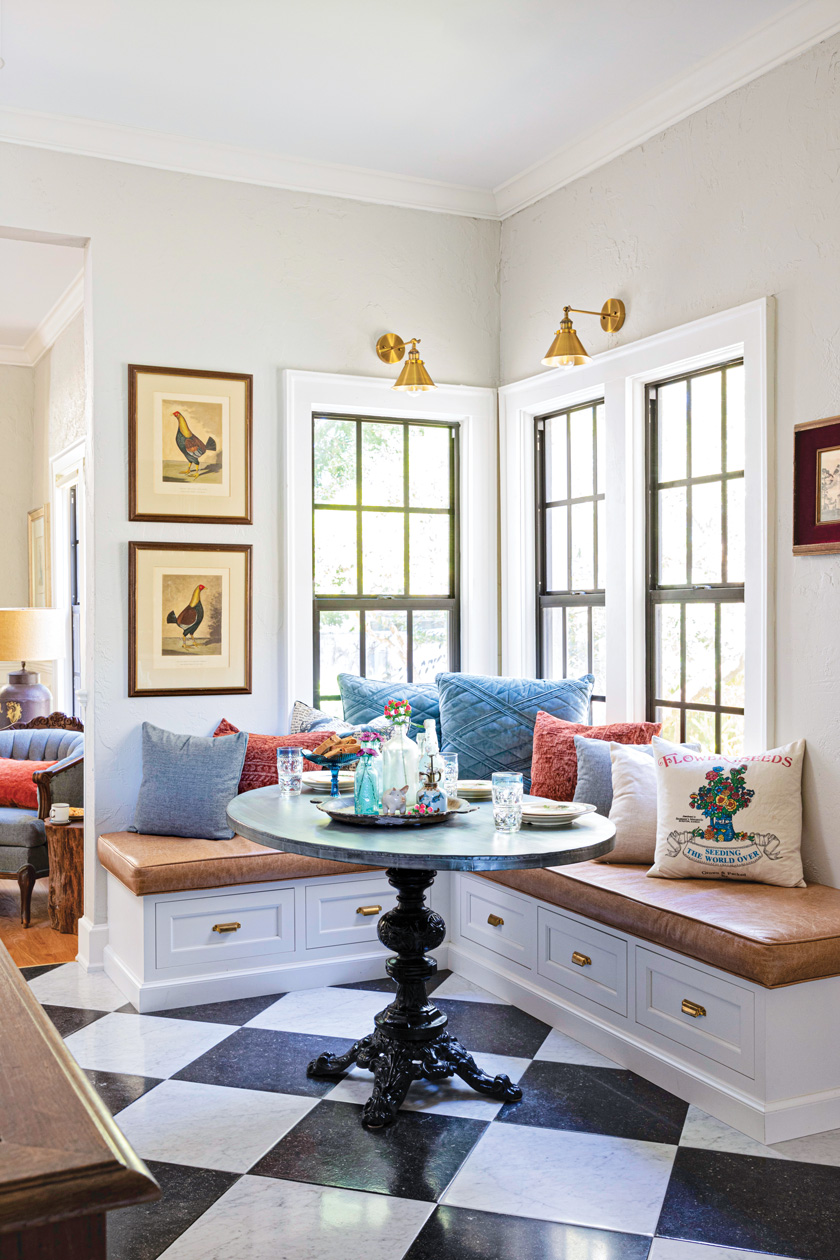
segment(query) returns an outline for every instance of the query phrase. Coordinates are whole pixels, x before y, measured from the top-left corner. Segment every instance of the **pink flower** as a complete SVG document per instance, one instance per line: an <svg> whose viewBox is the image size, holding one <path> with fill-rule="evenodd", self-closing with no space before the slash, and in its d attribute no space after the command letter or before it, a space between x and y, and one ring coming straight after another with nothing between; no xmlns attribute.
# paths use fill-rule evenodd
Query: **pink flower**
<svg viewBox="0 0 840 1260"><path fill-rule="evenodd" d="M710 781L714 780L718 777L715 771L710 771L706 773L705 778Z"/></svg>

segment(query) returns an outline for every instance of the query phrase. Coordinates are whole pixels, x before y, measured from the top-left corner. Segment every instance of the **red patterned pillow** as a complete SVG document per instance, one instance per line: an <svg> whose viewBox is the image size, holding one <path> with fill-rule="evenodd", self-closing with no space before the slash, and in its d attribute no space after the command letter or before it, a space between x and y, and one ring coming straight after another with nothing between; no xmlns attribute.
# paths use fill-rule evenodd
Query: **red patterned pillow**
<svg viewBox="0 0 840 1260"><path fill-rule="evenodd" d="M276 753L278 747L299 747L312 751L320 745L331 731L320 730L315 732L302 732L296 735L274 736L249 733L245 759L239 785L239 793L278 783ZM239 733L239 729L224 718L214 732L215 737ZM317 770L322 768L304 758L304 770Z"/></svg>
<svg viewBox="0 0 840 1260"><path fill-rule="evenodd" d="M625 744L650 744L653 736L661 735L661 723L641 722L590 726L568 722L541 711L537 715L534 734L530 790L532 794L560 801L573 800L577 779L577 758L574 740L575 735Z"/></svg>
<svg viewBox="0 0 840 1260"><path fill-rule="evenodd" d="M53 761L36 761L21 759L1 758L0 763L0 807L7 807L34 810L38 810L38 799L37 788L33 778L33 773L45 770L57 763Z"/></svg>

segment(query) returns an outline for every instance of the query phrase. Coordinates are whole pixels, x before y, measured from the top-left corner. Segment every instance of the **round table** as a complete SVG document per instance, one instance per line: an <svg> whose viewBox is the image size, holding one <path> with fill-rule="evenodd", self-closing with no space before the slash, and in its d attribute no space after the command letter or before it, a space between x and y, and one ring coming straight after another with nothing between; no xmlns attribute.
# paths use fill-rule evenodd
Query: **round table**
<svg viewBox="0 0 840 1260"><path fill-rule="evenodd" d="M487 871L561 866L600 857L614 848L615 827L603 817L591 813L564 829L525 828L514 834L496 833L490 802L482 802L473 813L451 815L443 825L412 828L388 826L356 827L332 821L316 808L313 796L285 797L273 785L235 797L226 810L229 824L239 835L275 849L326 859L387 868L387 878L397 891L397 907L383 914L378 923L379 940L396 955L386 961L386 970L397 986L394 1001L375 1017L376 1030L355 1043L344 1055L322 1054L307 1065L308 1076L342 1075L353 1063L373 1071L373 1091L363 1110L362 1124L372 1129L393 1123L414 1079L441 1080L456 1074L478 1092L506 1102L520 1101L523 1091L505 1075L488 1076L447 1029L447 1016L430 1000L425 986L437 971L437 962L426 953L443 943L447 932L443 918L426 904L426 893L438 870Z"/></svg>

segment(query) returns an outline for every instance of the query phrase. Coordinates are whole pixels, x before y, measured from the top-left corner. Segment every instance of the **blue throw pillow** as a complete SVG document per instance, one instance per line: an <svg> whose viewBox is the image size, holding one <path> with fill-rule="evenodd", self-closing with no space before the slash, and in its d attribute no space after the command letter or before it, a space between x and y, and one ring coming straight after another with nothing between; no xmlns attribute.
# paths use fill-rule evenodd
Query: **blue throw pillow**
<svg viewBox="0 0 840 1260"><path fill-rule="evenodd" d="M234 834L226 821L226 807L237 794L248 742L248 732L214 738L175 734L144 721L142 728L142 756L143 774L134 819L134 827L138 833L179 836L212 840L230 839Z"/></svg>
<svg viewBox="0 0 840 1260"><path fill-rule="evenodd" d="M574 741L577 757L577 783L573 800L594 805L598 814L608 817L613 802L612 769L610 750L610 742L576 735ZM632 745L635 750L652 756L652 745ZM699 750L700 745L692 742L681 746L688 749Z"/></svg>
<svg viewBox="0 0 840 1260"><path fill-rule="evenodd" d="M383 715L385 706L389 700L407 700L412 707L410 736L415 739L417 732L415 726L421 729L425 720L434 719L437 727L439 744L441 740L440 713L438 686L433 683L427 684L391 682L361 677L346 673L339 673L338 679L345 721L355 726L366 724Z"/></svg>
<svg viewBox="0 0 840 1260"><path fill-rule="evenodd" d="M542 710L557 718L577 723L588 721L590 699L595 676L588 674L579 679L551 680L499 677L442 672L436 679L439 688L443 751L457 752L459 757L459 777L487 779L495 771L522 771L525 790L529 791L534 729L537 713Z"/></svg>

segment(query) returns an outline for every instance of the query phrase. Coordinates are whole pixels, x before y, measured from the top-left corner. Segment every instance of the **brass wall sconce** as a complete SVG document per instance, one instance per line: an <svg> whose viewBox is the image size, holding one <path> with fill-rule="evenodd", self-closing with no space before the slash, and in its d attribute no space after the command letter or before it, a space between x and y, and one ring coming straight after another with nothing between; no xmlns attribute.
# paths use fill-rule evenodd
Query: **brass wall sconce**
<svg viewBox="0 0 840 1260"><path fill-rule="evenodd" d="M616 332L623 326L626 313L624 303L619 299L609 299L603 306L600 313L565 306L563 319L552 343L542 363L549 367L570 367L585 364L591 359L576 333L569 315L573 312L599 316L602 328L606 332Z"/></svg>
<svg viewBox="0 0 840 1260"><path fill-rule="evenodd" d="M411 346L408 352L408 358L392 389L407 392L416 392L435 389L435 385L416 349L420 339L408 338ZM401 361L405 354L407 344L397 334L385 333L376 342L376 353L382 362L392 364Z"/></svg>

